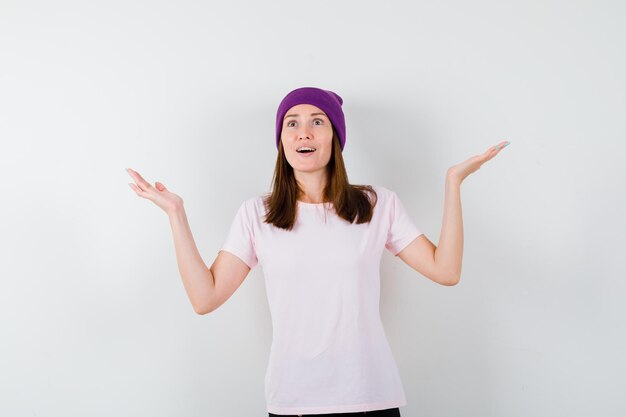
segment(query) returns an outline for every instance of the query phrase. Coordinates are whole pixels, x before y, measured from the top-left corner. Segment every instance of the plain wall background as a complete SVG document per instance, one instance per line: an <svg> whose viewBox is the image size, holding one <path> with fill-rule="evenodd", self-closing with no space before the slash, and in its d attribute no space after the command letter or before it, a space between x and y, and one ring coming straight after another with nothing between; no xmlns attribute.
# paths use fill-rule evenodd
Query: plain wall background
<svg viewBox="0 0 626 417"><path fill-rule="evenodd" d="M207 265L213 261L241 201L268 190L275 162L274 125L278 101L295 87L314 86L330 89L343 96L347 126L346 163L351 183L383 185L397 192L417 225L437 245L441 226L445 170L505 139L512 143L462 184L465 249L461 283L453 288L434 284L385 251L382 263L381 315L410 401L401 411L403 416L618 416L626 413L623 397L626 349L624 240L626 128L626 6L620 1L554 1L310 2L0 1L0 181L1 209L0 316L0 416L266 416L263 385L272 332L261 267L255 267L233 297L211 315L195 315L178 274L171 230L164 211L131 191L126 166L139 171L151 184L158 180L183 198L195 240Z"/></svg>

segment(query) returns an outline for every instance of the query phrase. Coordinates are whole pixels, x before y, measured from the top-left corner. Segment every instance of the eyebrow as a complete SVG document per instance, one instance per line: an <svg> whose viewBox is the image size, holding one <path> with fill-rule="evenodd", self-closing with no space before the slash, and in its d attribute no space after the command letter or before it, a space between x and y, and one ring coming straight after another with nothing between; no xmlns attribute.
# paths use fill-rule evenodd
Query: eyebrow
<svg viewBox="0 0 626 417"><path fill-rule="evenodd" d="M290 114L292 115L287 115L283 118L285 119L289 117L299 117L299 114ZM309 115L313 116L317 115L321 115L326 116L325 113L312 113Z"/></svg>

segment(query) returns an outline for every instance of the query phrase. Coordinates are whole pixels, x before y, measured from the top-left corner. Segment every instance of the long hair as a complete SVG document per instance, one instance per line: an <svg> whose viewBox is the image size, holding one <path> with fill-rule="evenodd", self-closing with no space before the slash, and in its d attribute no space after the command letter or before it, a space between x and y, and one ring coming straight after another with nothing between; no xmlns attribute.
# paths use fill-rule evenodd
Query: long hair
<svg viewBox="0 0 626 417"><path fill-rule="evenodd" d="M377 200L377 195L371 185L355 185L349 184L339 139L333 126L333 134L331 156L326 168L327 180L323 193L323 202L332 202L337 215L352 224L356 220L357 224L367 223L371 221L373 213ZM282 141L279 141L278 152L272 184L272 192L263 197L266 213L264 222L286 230L292 230L296 220L297 212L297 199L303 195L303 191L297 183L293 169L285 157ZM372 201L367 193L371 195L373 199Z"/></svg>

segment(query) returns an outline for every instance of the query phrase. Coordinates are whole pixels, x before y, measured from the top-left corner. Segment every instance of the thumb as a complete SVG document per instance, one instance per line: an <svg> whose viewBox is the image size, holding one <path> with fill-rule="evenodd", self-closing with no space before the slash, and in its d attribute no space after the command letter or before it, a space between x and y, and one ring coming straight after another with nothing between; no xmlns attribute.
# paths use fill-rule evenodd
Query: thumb
<svg viewBox="0 0 626 417"><path fill-rule="evenodd" d="M155 182L156 187L159 191L163 191L167 189L166 188L163 184L159 182Z"/></svg>

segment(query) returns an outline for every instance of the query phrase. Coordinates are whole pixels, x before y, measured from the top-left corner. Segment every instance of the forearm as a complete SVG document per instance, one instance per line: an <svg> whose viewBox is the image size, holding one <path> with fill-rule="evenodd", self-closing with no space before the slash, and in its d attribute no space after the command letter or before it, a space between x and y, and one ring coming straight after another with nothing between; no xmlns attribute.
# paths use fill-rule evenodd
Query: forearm
<svg viewBox="0 0 626 417"><path fill-rule="evenodd" d="M214 290L214 280L211 272L204 262L196 246L187 218L184 208L182 207L167 214L168 216L172 230L178 267L187 295L195 311L199 313L206 311L209 305L210 300Z"/></svg>
<svg viewBox="0 0 626 417"><path fill-rule="evenodd" d="M451 284L456 284L460 279L462 263L463 247L463 228L460 189L461 181L448 174L446 177L444 205L442 227L439 241L435 253L435 263L441 270L446 271L446 275L452 280Z"/></svg>

